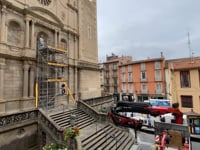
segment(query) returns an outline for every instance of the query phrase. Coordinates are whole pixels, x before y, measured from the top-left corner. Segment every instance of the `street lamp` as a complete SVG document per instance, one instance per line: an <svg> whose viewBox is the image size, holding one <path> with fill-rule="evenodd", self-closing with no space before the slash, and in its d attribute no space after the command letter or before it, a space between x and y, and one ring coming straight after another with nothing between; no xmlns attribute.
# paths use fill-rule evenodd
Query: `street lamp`
<svg viewBox="0 0 200 150"><path fill-rule="evenodd" d="M112 134L114 135L111 135L111 139L112 137L115 141L116 149L117 150L117 138L116 134Z"/></svg>
<svg viewBox="0 0 200 150"><path fill-rule="evenodd" d="M77 116L76 118L76 114L71 114L70 117L70 124L73 128L74 127Z"/></svg>
<svg viewBox="0 0 200 150"><path fill-rule="evenodd" d="M77 118L76 114L71 113L70 116L70 124L72 128L74 128L76 119ZM73 141L70 141L69 149L72 150L74 150L74 142L75 144L74 139L70 139Z"/></svg>

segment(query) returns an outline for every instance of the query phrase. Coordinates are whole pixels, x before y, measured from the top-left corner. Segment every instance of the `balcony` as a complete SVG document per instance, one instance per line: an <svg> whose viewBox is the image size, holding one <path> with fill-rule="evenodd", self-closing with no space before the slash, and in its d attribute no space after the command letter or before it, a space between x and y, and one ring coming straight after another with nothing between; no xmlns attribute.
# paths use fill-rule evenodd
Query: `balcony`
<svg viewBox="0 0 200 150"><path fill-rule="evenodd" d="M156 90L155 93L158 94L162 94L162 90Z"/></svg>
<svg viewBox="0 0 200 150"><path fill-rule="evenodd" d="M105 71L109 71L109 67L105 67L104 69Z"/></svg>
<svg viewBox="0 0 200 150"><path fill-rule="evenodd" d="M123 88L121 92L123 93L126 93L126 90L124 89Z"/></svg>
<svg viewBox="0 0 200 150"><path fill-rule="evenodd" d="M115 83L114 82L113 87L117 87L119 85Z"/></svg>
<svg viewBox="0 0 200 150"><path fill-rule="evenodd" d="M107 83L104 84L105 87L109 87L111 85Z"/></svg>
<svg viewBox="0 0 200 150"><path fill-rule="evenodd" d="M141 80L140 78L141 82L147 82L147 78L141 78Z"/></svg>
<svg viewBox="0 0 200 150"><path fill-rule="evenodd" d="M112 68L113 71L117 71L117 68Z"/></svg>
<svg viewBox="0 0 200 150"><path fill-rule="evenodd" d="M129 79L128 82L133 82L133 80L131 79Z"/></svg>
<svg viewBox="0 0 200 150"><path fill-rule="evenodd" d="M119 76L116 74L111 77L116 78Z"/></svg>
<svg viewBox="0 0 200 150"><path fill-rule="evenodd" d="M142 89L141 92L143 94L148 94L148 90Z"/></svg>
<svg viewBox="0 0 200 150"><path fill-rule="evenodd" d="M155 81L162 81L161 78L162 77L157 77L156 76Z"/></svg>
<svg viewBox="0 0 200 150"><path fill-rule="evenodd" d="M128 89L128 93L133 93L133 89Z"/></svg>
<svg viewBox="0 0 200 150"><path fill-rule="evenodd" d="M107 74L108 75L104 75L104 78L109 78L109 75Z"/></svg>
<svg viewBox="0 0 200 150"><path fill-rule="evenodd" d="M125 78L124 80L123 78L122 82L126 82Z"/></svg>

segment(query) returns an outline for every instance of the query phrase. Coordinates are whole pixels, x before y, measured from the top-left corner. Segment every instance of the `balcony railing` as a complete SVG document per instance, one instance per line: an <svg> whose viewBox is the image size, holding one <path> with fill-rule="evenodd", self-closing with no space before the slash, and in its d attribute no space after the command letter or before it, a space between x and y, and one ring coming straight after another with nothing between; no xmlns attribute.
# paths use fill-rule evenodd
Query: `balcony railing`
<svg viewBox="0 0 200 150"><path fill-rule="evenodd" d="M156 76L155 81L161 81L161 77L157 77Z"/></svg>
<svg viewBox="0 0 200 150"><path fill-rule="evenodd" d="M147 82L147 78L141 78L141 82Z"/></svg>
<svg viewBox="0 0 200 150"><path fill-rule="evenodd" d="M156 90L156 94L162 94L162 90Z"/></svg>
<svg viewBox="0 0 200 150"><path fill-rule="evenodd" d="M147 94L148 92L148 90L146 90L142 89L141 92L143 94Z"/></svg>
<svg viewBox="0 0 200 150"><path fill-rule="evenodd" d="M118 75L114 75L111 77L116 78L118 77Z"/></svg>
<svg viewBox="0 0 200 150"><path fill-rule="evenodd" d="M116 68L112 68L113 71L116 71L118 69Z"/></svg>

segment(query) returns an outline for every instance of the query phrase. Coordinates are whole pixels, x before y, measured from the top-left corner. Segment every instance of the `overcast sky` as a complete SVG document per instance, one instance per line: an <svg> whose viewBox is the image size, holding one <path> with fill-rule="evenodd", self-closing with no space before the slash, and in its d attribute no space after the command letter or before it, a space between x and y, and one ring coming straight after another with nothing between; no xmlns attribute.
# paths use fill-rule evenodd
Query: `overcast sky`
<svg viewBox="0 0 200 150"><path fill-rule="evenodd" d="M155 58L160 57L160 52L162 51L166 59L170 59L186 57L191 57L190 52L194 52L194 56L200 56L200 0L97 0L97 17L98 37L98 41L99 61L105 61L107 55L111 55L111 53L121 56L132 56L133 60L142 60L148 58L146 57ZM190 35L190 42L191 51L189 49L188 40L188 31Z"/></svg>

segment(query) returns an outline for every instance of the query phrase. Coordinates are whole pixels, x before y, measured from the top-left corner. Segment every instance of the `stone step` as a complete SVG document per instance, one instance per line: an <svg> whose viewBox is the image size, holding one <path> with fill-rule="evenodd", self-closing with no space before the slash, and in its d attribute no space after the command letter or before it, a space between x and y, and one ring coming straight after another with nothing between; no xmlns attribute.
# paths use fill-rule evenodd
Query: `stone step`
<svg viewBox="0 0 200 150"><path fill-rule="evenodd" d="M114 135L110 133L109 138L106 138L106 142L102 144L102 145L97 148L99 150L107 149L105 148L107 147L111 144L109 143L113 143L113 140L116 145L116 139L114 137L116 136L118 138L122 138L124 135L124 133L119 130L117 130L119 131L115 133L115 136L112 136ZM117 144L118 146L118 143Z"/></svg>
<svg viewBox="0 0 200 150"><path fill-rule="evenodd" d="M105 138L101 141L96 144L94 144L96 145L92 147L95 149L100 149L98 150L102 149L106 149L104 148L109 146L107 145L111 145L109 144L111 143L116 140L113 138L113 134L114 132L117 137L119 136L123 136L123 133L119 130L116 129L112 132L107 134Z"/></svg>
<svg viewBox="0 0 200 150"><path fill-rule="evenodd" d="M81 123L81 121L77 122L75 122L75 126L79 127L81 129L95 122L96 121L92 118L85 118L85 121L84 119ZM59 126L62 127L67 128L71 126L70 123L71 122L68 122Z"/></svg>
<svg viewBox="0 0 200 150"><path fill-rule="evenodd" d="M124 150L130 150L133 146L135 143L135 139L132 137L131 136L129 141L127 141L126 148L125 146ZM119 148L120 150L120 147Z"/></svg>
<svg viewBox="0 0 200 150"><path fill-rule="evenodd" d="M61 118L54 120L58 125L66 124L64 123L70 122L70 115L66 116L64 116ZM76 122L79 120L83 119L83 118L87 117L91 118L86 114L81 114L77 116L76 114L77 117Z"/></svg>
<svg viewBox="0 0 200 150"><path fill-rule="evenodd" d="M102 133L106 131L104 130L108 130L112 127L109 125L107 125L103 127L98 130L94 131L91 135L87 136L87 138L82 139L82 143L85 143L86 144L90 142L90 139L94 137L98 134L102 134Z"/></svg>
<svg viewBox="0 0 200 150"><path fill-rule="evenodd" d="M95 121L93 118L91 118L85 121L86 122L81 122L81 124L78 124L78 127L81 129L93 124Z"/></svg>
<svg viewBox="0 0 200 150"><path fill-rule="evenodd" d="M108 144L110 145L107 145L104 149L104 150L108 150L115 149L120 145L124 143L122 142L129 137L128 136L125 132L121 131L120 132L121 136L117 137L119 136L114 134L116 133L113 133L113 136L112 134L110 138L112 138L112 141Z"/></svg>
<svg viewBox="0 0 200 150"><path fill-rule="evenodd" d="M92 125L95 121L94 119L82 111L77 109L73 109L69 110L65 110L65 111L53 114L52 114L49 116L51 120L57 124L57 126L65 128L71 127L70 120L71 115L75 115L76 116L75 125L76 126L80 128L81 129L90 125L91 123Z"/></svg>
<svg viewBox="0 0 200 150"><path fill-rule="evenodd" d="M127 136L119 140L118 142L121 143L121 144L117 146L117 149L130 150L130 149L134 143L133 137L129 135L127 135ZM116 150L114 148L111 149Z"/></svg>
<svg viewBox="0 0 200 150"><path fill-rule="evenodd" d="M113 128L108 129L110 130L104 130L104 132L102 132L99 134L97 134L91 138L90 139L87 143L83 143L83 145L81 145L85 148L83 149L96 149L94 148L100 145L99 143L103 143L101 142L103 141L107 138L109 133L111 132L115 132L117 131Z"/></svg>
<svg viewBox="0 0 200 150"><path fill-rule="evenodd" d="M55 114L50 115L50 117L54 120L61 118L64 116L75 113L75 114L78 113L85 113L77 109L72 109L74 110L65 110L64 112L60 112Z"/></svg>
<svg viewBox="0 0 200 150"><path fill-rule="evenodd" d="M114 126L108 125L107 125L103 127L89 136L81 140L83 148L83 150L117 150L115 149L122 150L130 150L133 144L134 144L134 140L131 134L118 128Z"/></svg>

